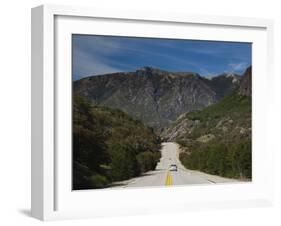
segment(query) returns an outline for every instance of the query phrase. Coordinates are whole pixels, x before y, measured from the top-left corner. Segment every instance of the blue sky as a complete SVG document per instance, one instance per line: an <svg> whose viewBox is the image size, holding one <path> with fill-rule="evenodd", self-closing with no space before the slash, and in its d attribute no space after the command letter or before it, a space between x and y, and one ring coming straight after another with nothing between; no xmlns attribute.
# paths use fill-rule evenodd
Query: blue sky
<svg viewBox="0 0 281 226"><path fill-rule="evenodd" d="M249 43L225 42L182 40L143 38L115 37L111 36L78 35L72 35L73 65L73 79L76 80L84 77L109 73L125 71L133 71L144 66L148 66L158 68L169 71L178 72L196 72L203 76L210 77L218 75L225 72L232 72L242 74L247 67L251 65L252 53L252 45Z"/></svg>

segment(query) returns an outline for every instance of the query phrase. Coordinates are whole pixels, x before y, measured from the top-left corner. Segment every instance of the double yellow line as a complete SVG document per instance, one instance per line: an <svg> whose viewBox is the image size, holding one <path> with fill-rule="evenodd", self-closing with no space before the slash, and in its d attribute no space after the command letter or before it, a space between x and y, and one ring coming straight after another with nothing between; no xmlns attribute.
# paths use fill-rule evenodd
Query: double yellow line
<svg viewBox="0 0 281 226"><path fill-rule="evenodd" d="M168 186L172 186L173 184L173 178L171 173L170 172L169 170L167 173L166 181L165 185Z"/></svg>

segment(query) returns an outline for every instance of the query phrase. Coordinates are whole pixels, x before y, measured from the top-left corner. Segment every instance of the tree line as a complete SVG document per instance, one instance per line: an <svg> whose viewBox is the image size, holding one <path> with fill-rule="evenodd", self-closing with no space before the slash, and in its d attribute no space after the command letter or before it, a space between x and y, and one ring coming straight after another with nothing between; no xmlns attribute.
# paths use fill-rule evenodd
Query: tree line
<svg viewBox="0 0 281 226"><path fill-rule="evenodd" d="M187 168L195 170L199 170L208 173L225 177L243 179L252 178L252 166L251 141L248 139L237 143L229 144L227 145L217 140L204 144L198 145L193 147L192 152L182 152L180 155L180 160Z"/></svg>

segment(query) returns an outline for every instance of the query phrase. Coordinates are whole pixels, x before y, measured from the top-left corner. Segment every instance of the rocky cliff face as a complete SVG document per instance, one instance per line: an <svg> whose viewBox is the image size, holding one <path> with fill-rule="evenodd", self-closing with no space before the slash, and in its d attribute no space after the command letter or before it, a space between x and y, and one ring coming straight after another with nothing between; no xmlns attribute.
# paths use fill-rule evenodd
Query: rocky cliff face
<svg viewBox="0 0 281 226"><path fill-rule="evenodd" d="M225 95L229 94L234 91L237 87L239 87L241 79L241 76L238 75L233 73L224 73L222 74L217 76L210 79L205 79L205 83L206 83L215 91L216 95L216 99L218 100L222 99Z"/></svg>
<svg viewBox="0 0 281 226"><path fill-rule="evenodd" d="M252 67L249 67L245 72L243 77L242 77L240 86L239 90L240 94L247 96L251 96L252 92Z"/></svg>
<svg viewBox="0 0 281 226"><path fill-rule="evenodd" d="M140 120L157 131L160 131L167 127L182 114L187 112L199 110L215 103L223 97L239 86L240 80L240 76L229 76L225 74L210 80L202 77L195 73L188 72L174 73L161 70L149 67L145 67L133 72L108 74L104 75L88 77L74 82L73 89L74 95L80 95L88 98L97 104L114 108L118 108L135 118Z"/></svg>
<svg viewBox="0 0 281 226"><path fill-rule="evenodd" d="M185 141L190 139L202 142L214 138L221 139L227 135L232 142L235 138L240 138L245 136L249 137L251 133L251 68L248 68L242 77L239 87L217 103L196 112L190 112L182 115L167 129L163 131L161 135L165 140L172 141L180 139L185 140Z"/></svg>

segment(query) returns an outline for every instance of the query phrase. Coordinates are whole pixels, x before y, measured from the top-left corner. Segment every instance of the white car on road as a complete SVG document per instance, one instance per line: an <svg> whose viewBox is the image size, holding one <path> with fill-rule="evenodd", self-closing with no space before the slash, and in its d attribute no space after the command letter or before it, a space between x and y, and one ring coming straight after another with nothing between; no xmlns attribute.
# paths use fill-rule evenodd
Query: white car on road
<svg viewBox="0 0 281 226"><path fill-rule="evenodd" d="M177 171L177 165L175 164L171 164L169 168L169 171Z"/></svg>

